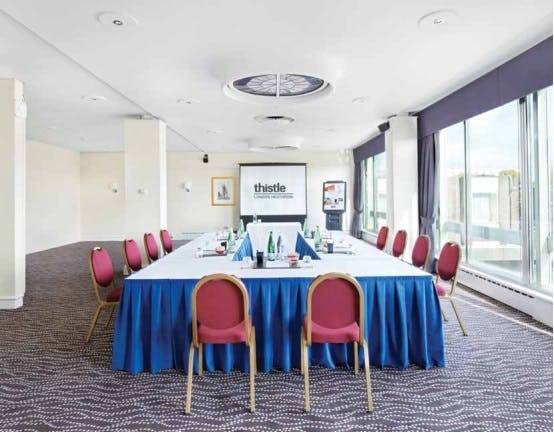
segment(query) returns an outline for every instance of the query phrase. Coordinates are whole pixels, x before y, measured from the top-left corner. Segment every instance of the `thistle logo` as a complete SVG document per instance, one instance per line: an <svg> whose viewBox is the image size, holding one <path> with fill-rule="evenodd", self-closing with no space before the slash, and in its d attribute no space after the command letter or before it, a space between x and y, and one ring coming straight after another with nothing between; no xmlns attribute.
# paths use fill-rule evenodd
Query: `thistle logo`
<svg viewBox="0 0 554 433"><path fill-rule="evenodd" d="M285 185L281 185L279 182L273 185L263 184L259 181L258 183L254 185L254 189L255 193L259 193L263 192L268 193L276 192L285 193L286 191L286 187Z"/></svg>
<svg viewBox="0 0 554 433"><path fill-rule="evenodd" d="M254 184L254 199L291 199L294 197L294 193L287 192L287 187L279 182L274 184L270 184L258 182L259 183Z"/></svg>

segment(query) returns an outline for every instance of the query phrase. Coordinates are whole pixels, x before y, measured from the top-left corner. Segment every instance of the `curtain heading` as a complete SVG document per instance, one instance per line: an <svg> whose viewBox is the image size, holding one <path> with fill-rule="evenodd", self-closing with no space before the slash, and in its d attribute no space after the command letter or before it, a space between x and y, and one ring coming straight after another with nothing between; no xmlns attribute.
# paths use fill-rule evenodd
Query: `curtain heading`
<svg viewBox="0 0 554 433"><path fill-rule="evenodd" d="M370 140L354 149L353 152L354 162L356 163L385 151L385 143L384 132L374 137L370 139Z"/></svg>
<svg viewBox="0 0 554 433"><path fill-rule="evenodd" d="M553 84L553 38L550 37L486 74L435 103L418 113L418 135L420 139L444 128L492 109Z"/></svg>

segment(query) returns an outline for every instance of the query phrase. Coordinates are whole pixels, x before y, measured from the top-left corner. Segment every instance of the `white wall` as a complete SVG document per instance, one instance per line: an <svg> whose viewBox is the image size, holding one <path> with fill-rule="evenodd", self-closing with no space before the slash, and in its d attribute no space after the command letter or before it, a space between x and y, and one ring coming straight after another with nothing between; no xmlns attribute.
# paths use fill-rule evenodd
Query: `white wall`
<svg viewBox="0 0 554 433"><path fill-rule="evenodd" d="M62 245L80 241L80 153L37 141L27 140L26 148L26 252L30 253Z"/></svg>
<svg viewBox="0 0 554 433"><path fill-rule="evenodd" d="M202 153L182 152L167 152L167 174L168 229L172 232L202 232L231 224L238 225L239 209L238 205L233 207L211 206L210 188L211 176L236 176L238 181L238 164L258 162L304 162L308 164L307 173L308 221L311 226L317 225L324 226L325 218L321 210L322 184L324 180L343 180L347 181L348 209L344 219L344 230L349 228L351 216L352 175L353 171L351 160L340 160L338 152L294 152L279 154L233 153L223 153L209 154L209 164L202 163ZM95 240L122 239L125 232L124 221L125 198L123 193L124 187L124 168L123 153L81 153L81 204L82 240ZM108 185L116 180L122 187L117 195L109 192ZM188 194L181 186L186 181L192 182L192 190ZM98 209L108 209L112 212L98 212Z"/></svg>
<svg viewBox="0 0 554 433"><path fill-rule="evenodd" d="M119 240L123 239L125 231L125 190L124 167L124 155L122 151L117 153L81 153L81 179L80 183L81 195L81 240L86 241ZM112 192L109 185L115 182L119 188L117 193Z"/></svg>

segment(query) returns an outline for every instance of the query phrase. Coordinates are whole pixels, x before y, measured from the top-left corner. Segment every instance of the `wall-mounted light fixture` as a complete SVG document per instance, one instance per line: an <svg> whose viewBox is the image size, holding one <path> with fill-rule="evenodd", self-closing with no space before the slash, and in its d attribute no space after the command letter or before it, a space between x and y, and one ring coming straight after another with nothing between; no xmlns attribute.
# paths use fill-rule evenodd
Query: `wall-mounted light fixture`
<svg viewBox="0 0 554 433"><path fill-rule="evenodd" d="M190 181L186 181L182 183L182 188L187 192L191 192L192 186L192 182Z"/></svg>
<svg viewBox="0 0 554 433"><path fill-rule="evenodd" d="M109 189L112 193L117 194L119 190L119 186L117 182L111 182L108 186Z"/></svg>

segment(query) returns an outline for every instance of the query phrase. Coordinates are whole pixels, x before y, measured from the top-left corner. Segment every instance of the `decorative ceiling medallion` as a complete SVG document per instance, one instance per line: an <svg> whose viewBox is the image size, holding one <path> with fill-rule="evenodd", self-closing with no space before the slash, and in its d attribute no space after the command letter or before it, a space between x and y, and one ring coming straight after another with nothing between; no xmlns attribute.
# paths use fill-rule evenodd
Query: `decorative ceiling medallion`
<svg viewBox="0 0 554 433"><path fill-rule="evenodd" d="M224 87L224 93L235 99L247 102L248 101L267 103L275 103L296 102L302 100L310 100L328 94L332 87L324 79L303 74L283 73L271 73L269 74L253 75L233 80Z"/></svg>

